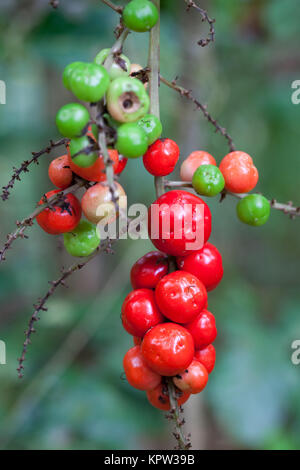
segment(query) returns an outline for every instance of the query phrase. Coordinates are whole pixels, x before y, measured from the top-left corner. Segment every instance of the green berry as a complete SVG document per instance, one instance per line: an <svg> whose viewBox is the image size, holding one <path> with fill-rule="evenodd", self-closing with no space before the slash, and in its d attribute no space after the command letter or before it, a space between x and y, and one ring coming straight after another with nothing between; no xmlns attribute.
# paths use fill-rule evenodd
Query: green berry
<svg viewBox="0 0 300 470"><path fill-rule="evenodd" d="M105 94L108 88L110 81L109 75L107 71L103 66L92 63L84 63L83 65L75 68L71 74L69 81L71 90L76 97L82 101L95 103L101 100Z"/></svg>
<svg viewBox="0 0 300 470"><path fill-rule="evenodd" d="M146 132L148 139L148 145L150 145L153 143L161 136L162 132L162 126L161 122L155 115L147 114L142 118L138 121L138 125Z"/></svg>
<svg viewBox="0 0 300 470"><path fill-rule="evenodd" d="M135 78L127 77L119 77L111 82L107 92L107 107L110 114L114 119L120 122L135 122L146 114L149 108L150 102L149 97L141 81Z"/></svg>
<svg viewBox="0 0 300 470"><path fill-rule="evenodd" d="M70 154L73 162L78 166L84 168L90 167L94 164L98 157L98 152L93 149L94 143L87 135L82 137L76 138L71 139L69 146Z"/></svg>
<svg viewBox="0 0 300 470"><path fill-rule="evenodd" d="M122 15L124 25L131 30L138 32L145 32L150 30L157 23L159 16L158 11L156 7L151 1L147 0L131 0L123 10L123 17Z"/></svg>
<svg viewBox="0 0 300 470"><path fill-rule="evenodd" d="M64 245L68 253L73 256L78 257L85 257L91 255L96 249L99 246L100 240L99 236L97 232L96 226L87 221L82 220L76 228L72 232L64 233Z"/></svg>
<svg viewBox="0 0 300 470"><path fill-rule="evenodd" d="M218 167L210 164L208 165L200 165L196 170L193 176L192 183L193 187L198 194L205 196L212 197L218 194L224 189L225 183L224 177Z"/></svg>
<svg viewBox="0 0 300 470"><path fill-rule="evenodd" d="M107 70L112 81L113 80L120 77L128 76L130 72L131 63L127 57L123 53L121 55L113 59L112 63ZM100 51L95 58L94 63L101 65L105 65L105 62L111 50L107 48Z"/></svg>
<svg viewBox="0 0 300 470"><path fill-rule="evenodd" d="M78 103L69 103L71 104L64 105L58 112L56 116L56 124L59 131L64 137L72 138L80 135L89 122L90 118L88 110L82 105Z"/></svg>
<svg viewBox="0 0 300 470"><path fill-rule="evenodd" d="M71 90L70 83L70 79L71 75L73 72L77 67L79 68L85 64L82 62L76 61L66 66L63 72L63 83L65 87L69 90Z"/></svg>
<svg viewBox="0 0 300 470"><path fill-rule="evenodd" d="M143 129L136 123L128 123L120 126L117 131L117 137L116 148L121 155L128 158L137 158L141 156L146 153L148 146L148 140L147 135Z"/></svg>
<svg viewBox="0 0 300 470"><path fill-rule="evenodd" d="M264 196L257 194L251 194L241 199L237 205L237 213L238 217L243 223L254 226L260 226L266 223L270 215L270 204L268 200Z"/></svg>

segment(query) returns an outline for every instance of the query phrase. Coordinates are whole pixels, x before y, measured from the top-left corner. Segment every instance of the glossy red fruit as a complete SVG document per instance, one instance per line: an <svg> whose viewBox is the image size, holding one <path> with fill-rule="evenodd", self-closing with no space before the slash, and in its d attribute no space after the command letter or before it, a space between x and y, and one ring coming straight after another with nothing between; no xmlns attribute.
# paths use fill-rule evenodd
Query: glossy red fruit
<svg viewBox="0 0 300 470"><path fill-rule="evenodd" d="M173 172L179 158L180 152L178 145L173 140L169 139L159 139L151 145L148 149L146 153L143 158L144 165L148 172L154 176L165 176Z"/></svg>
<svg viewBox="0 0 300 470"><path fill-rule="evenodd" d="M216 352L214 346L211 344L202 349L198 350L195 351L195 359L205 366L206 369L209 374L213 371L215 364L216 356Z"/></svg>
<svg viewBox="0 0 300 470"><path fill-rule="evenodd" d="M153 251L148 253L139 259L133 266L130 274L132 287L135 289L143 288L154 289L158 283L168 272L169 268L169 264L167 255L157 251Z"/></svg>
<svg viewBox="0 0 300 470"><path fill-rule="evenodd" d="M104 159L100 155L93 165L89 167L80 167L74 163L68 151L68 164L73 172L79 176L89 181L94 182L101 182L106 181L106 177ZM110 158L113 162L114 173L118 167L119 163L119 155L117 151L118 150L110 149L108 151Z"/></svg>
<svg viewBox="0 0 300 470"><path fill-rule="evenodd" d="M152 390L160 384L161 380L161 376L154 372L150 369L142 355L140 346L135 346L128 351L125 355L123 361L123 365L126 377L130 385L135 388L139 390L145 391Z"/></svg>
<svg viewBox="0 0 300 470"><path fill-rule="evenodd" d="M158 307L165 317L174 322L181 323L186 323L192 321L203 309L207 301L207 292L205 287L201 281L193 275L187 272L181 271L175 271L163 277L159 282L155 291L155 297Z"/></svg>
<svg viewBox="0 0 300 470"><path fill-rule="evenodd" d="M191 335L183 326L172 323L163 323L165 324L158 325L149 330L145 336L142 343L142 353L150 368L159 374L165 376L172 376L182 372L189 366L193 359L194 355L194 343Z"/></svg>
<svg viewBox="0 0 300 470"><path fill-rule="evenodd" d="M250 191L255 188L259 178L258 169L254 166L252 158L246 153L241 151L235 151L226 155L222 160L220 164L219 168L225 180L225 188L229 191L236 193L245 193Z"/></svg>
<svg viewBox="0 0 300 470"><path fill-rule="evenodd" d="M53 184L55 186L61 189L65 189L71 185L73 177L73 174L68 161L68 156L67 154L52 160L49 166L48 173L49 178Z"/></svg>
<svg viewBox="0 0 300 470"><path fill-rule="evenodd" d="M194 394L200 393L204 389L207 384L208 380L208 373L205 367L199 361L193 360L188 369L181 374L176 375L173 379L174 384L182 391Z"/></svg>
<svg viewBox="0 0 300 470"><path fill-rule="evenodd" d="M63 199L50 209L51 208L45 208L36 218L37 221L41 228L48 233L54 235L69 232L75 229L79 222L81 217L81 206L79 200L72 194L66 194ZM62 192L59 190L54 190L49 192L45 195L48 200L50 198L56 194ZM44 197L39 202L40 205L44 203Z"/></svg>
<svg viewBox="0 0 300 470"><path fill-rule="evenodd" d="M121 155L119 155L118 162L118 164L116 165L114 165L114 173L117 175L121 174L125 168L127 164L128 160L128 159Z"/></svg>
<svg viewBox="0 0 300 470"><path fill-rule="evenodd" d="M160 410L169 411L171 407L168 393L168 389L167 385L162 383L152 390L147 392L147 397L151 405ZM176 389L177 402L179 406L183 405L187 401L190 396L190 393L180 391L180 390Z"/></svg>
<svg viewBox="0 0 300 470"><path fill-rule="evenodd" d="M223 273L222 256L216 247L210 243L206 243L201 250L197 251L186 256L177 258L177 265L179 269L186 271L192 274L202 281L208 291L215 289L222 279Z"/></svg>
<svg viewBox="0 0 300 470"><path fill-rule="evenodd" d="M194 320L184 325L186 329L190 332L192 336L194 341L195 349L200 349L205 347L212 343L217 337L217 332L215 318L213 314L207 310L203 310Z"/></svg>
<svg viewBox="0 0 300 470"><path fill-rule="evenodd" d="M201 249L210 236L211 230L211 213L209 207L201 198L186 191L178 190L174 190L166 193L159 197L150 207L148 213L148 225L149 235L154 246L159 250L173 256L184 256Z"/></svg>
<svg viewBox="0 0 300 470"><path fill-rule="evenodd" d="M122 322L125 329L131 335L139 337L143 337L147 331L165 320L158 308L155 301L154 292L148 289L137 289L128 294L123 303L122 308Z"/></svg>

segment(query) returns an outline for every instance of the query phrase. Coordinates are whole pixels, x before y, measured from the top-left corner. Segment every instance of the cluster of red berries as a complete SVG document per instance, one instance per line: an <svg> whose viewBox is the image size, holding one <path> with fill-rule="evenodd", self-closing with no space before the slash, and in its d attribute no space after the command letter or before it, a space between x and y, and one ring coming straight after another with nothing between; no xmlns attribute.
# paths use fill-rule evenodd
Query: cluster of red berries
<svg viewBox="0 0 300 470"><path fill-rule="evenodd" d="M214 314L208 311L207 292L216 288L223 276L222 258L217 248L208 241L211 231L211 214L208 205L198 197L186 191L177 190L165 193L153 203L149 209L149 236L155 231L159 237L152 238L152 242L160 251L153 251L145 255L134 264L131 270L131 283L134 290L125 299L122 308L122 322L126 331L133 336L135 346L126 353L123 363L126 376L129 384L140 390L146 391L149 402L154 406L163 410L170 410L170 403L166 379L171 377L175 387L178 404L183 404L191 394L196 394L204 390L215 363L215 349L213 345L217 332ZM204 239L201 248L190 252L186 248L186 242L197 236L190 231L200 223L204 234ZM180 240L174 236L174 228L183 221L189 206L193 207L191 224L185 224ZM167 231L162 229L162 222L167 213L171 215ZM154 219L150 218L154 206L158 207L159 215ZM199 212L195 211L196 205L202 205L204 210Z"/></svg>

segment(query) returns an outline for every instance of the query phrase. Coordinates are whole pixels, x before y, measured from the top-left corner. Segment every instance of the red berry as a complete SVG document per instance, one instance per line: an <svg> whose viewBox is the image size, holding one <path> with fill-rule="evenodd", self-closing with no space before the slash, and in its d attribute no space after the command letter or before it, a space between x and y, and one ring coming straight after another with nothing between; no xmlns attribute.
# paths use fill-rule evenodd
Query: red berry
<svg viewBox="0 0 300 470"><path fill-rule="evenodd" d="M195 276L187 272L181 271L175 271L162 278L158 284L155 291L155 297L158 307L165 317L174 322L181 323L186 323L191 321L204 309L207 299L207 293L205 287L202 282L198 280Z"/></svg>
<svg viewBox="0 0 300 470"><path fill-rule="evenodd" d="M229 191L236 193L245 193L251 191L256 186L259 177L258 172L256 168L253 163L252 159L247 153L239 151L235 151L226 155L221 162L219 168L225 180L225 188Z"/></svg>
<svg viewBox="0 0 300 470"><path fill-rule="evenodd" d="M192 253L184 257L178 257L176 261L179 269L186 271L192 274L202 281L208 291L215 289L222 279L223 275L222 256L216 247L210 243L206 243L201 250Z"/></svg>
<svg viewBox="0 0 300 470"><path fill-rule="evenodd" d="M79 176L89 181L94 182L101 182L106 181L106 177L104 160L102 156L99 156L93 165L89 167L80 167L74 163L68 150L68 164L73 172ZM110 149L108 151L110 158L113 162L114 173L118 167L119 163L119 155L117 151L118 150Z"/></svg>
<svg viewBox="0 0 300 470"><path fill-rule="evenodd" d="M114 174L118 175L122 173L126 166L128 161L128 159L121 155L119 155L118 162L118 164L116 165L114 165Z"/></svg>
<svg viewBox="0 0 300 470"><path fill-rule="evenodd" d="M159 374L165 376L173 376L183 371L189 366L193 359L194 355L194 343L191 335L183 326L172 323L163 323L165 324L158 325L149 330L145 336L142 343L142 353L150 368Z"/></svg>
<svg viewBox="0 0 300 470"><path fill-rule="evenodd" d="M186 329L190 332L194 340L195 348L200 349L205 347L211 343L216 339L217 333L215 318L213 314L207 310L203 310L194 320L184 325Z"/></svg>
<svg viewBox="0 0 300 470"><path fill-rule="evenodd" d="M153 251L148 253L139 259L133 266L131 270L131 283L133 288L136 289L143 288L154 289L161 278L167 274L169 267L168 258L164 253Z"/></svg>
<svg viewBox="0 0 300 470"><path fill-rule="evenodd" d="M69 232L75 229L79 222L81 217L81 206L79 200L72 194L67 194L53 207L49 208L45 208L42 212L37 215L36 219L41 228L49 234L57 234ZM62 191L58 190L53 190L45 194L47 199ZM45 202L43 198L39 202L40 205Z"/></svg>
<svg viewBox="0 0 300 470"><path fill-rule="evenodd" d="M205 387L208 381L208 373L205 367L201 363L194 359L187 370L181 374L176 375L173 379L174 384L182 391L194 394L200 393Z"/></svg>
<svg viewBox="0 0 300 470"><path fill-rule="evenodd" d="M147 392L147 397L151 405L161 410L168 411L170 410L170 402L168 392L168 388L166 384L159 384L156 388L152 390ZM183 405L188 399L190 395L190 393L179 391L181 390L176 390L177 397L177 402L179 406Z"/></svg>
<svg viewBox="0 0 300 470"><path fill-rule="evenodd" d="M150 207L148 213L148 225L149 235L155 247L159 250L169 255L178 256L182 256L187 255L202 248L204 243L208 240L211 232L211 213L209 207L201 198L186 191L178 190L174 190L166 193L159 197Z"/></svg>
<svg viewBox="0 0 300 470"><path fill-rule="evenodd" d="M144 165L148 172L154 176L165 176L173 172L179 158L180 151L178 145L173 140L169 139L159 139L151 145L148 149L146 153L143 157L143 161Z"/></svg>
<svg viewBox="0 0 300 470"><path fill-rule="evenodd" d="M143 337L150 328L163 322L164 318L158 309L155 301L154 292L148 289L137 289L128 294L123 303L122 308L122 320L125 330L130 334L134 336Z"/></svg>
<svg viewBox="0 0 300 470"><path fill-rule="evenodd" d="M135 346L128 351L125 355L123 361L123 365L126 377L130 385L135 388L143 391L152 390L160 384L161 380L161 376L157 374L150 369L142 355L140 346Z"/></svg>
<svg viewBox="0 0 300 470"><path fill-rule="evenodd" d="M215 364L216 356L216 352L214 346L211 344L202 349L198 350L195 351L195 359L205 366L206 369L209 374L213 371Z"/></svg>
<svg viewBox="0 0 300 470"><path fill-rule="evenodd" d="M70 168L68 161L68 154L62 156L55 159L50 163L48 171L49 178L54 185L55 186L61 189L65 189L65 188L69 187L72 182L73 176L72 170Z"/></svg>

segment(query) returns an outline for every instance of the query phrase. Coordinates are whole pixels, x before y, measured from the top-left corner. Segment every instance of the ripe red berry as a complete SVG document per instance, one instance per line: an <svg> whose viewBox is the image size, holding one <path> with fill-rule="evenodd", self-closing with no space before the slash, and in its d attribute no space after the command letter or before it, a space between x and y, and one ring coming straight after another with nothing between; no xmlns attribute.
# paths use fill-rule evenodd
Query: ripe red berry
<svg viewBox="0 0 300 470"><path fill-rule="evenodd" d="M253 163L252 159L247 153L239 151L235 151L226 155L221 162L219 168L225 180L225 188L229 191L236 193L245 193L251 191L256 185L258 181L259 175L257 170Z"/></svg>
<svg viewBox="0 0 300 470"><path fill-rule="evenodd" d="M180 151L178 145L173 140L169 139L159 139L151 145L148 149L143 158L144 165L148 172L154 176L165 176L173 172L179 158Z"/></svg>
<svg viewBox="0 0 300 470"><path fill-rule="evenodd" d="M48 173L49 178L54 185L55 186L61 189L65 189L72 183L73 175L72 171L70 168L68 161L68 156L67 154L52 160L49 166Z"/></svg>
<svg viewBox="0 0 300 470"><path fill-rule="evenodd" d="M211 343L216 339L217 333L215 318L213 314L207 310L203 310L194 320L184 325L186 329L190 332L192 336L194 341L195 349L200 349L205 347Z"/></svg>
<svg viewBox="0 0 300 470"><path fill-rule="evenodd" d="M194 359L188 368L188 369L181 374L176 375L173 379L174 384L182 391L194 394L200 393L205 387L208 381L208 373L205 367L201 363Z"/></svg>
<svg viewBox="0 0 300 470"><path fill-rule="evenodd" d="M44 209L36 218L37 221L41 228L48 233L53 235L63 233L69 232L75 229L80 220L82 211L79 200L72 194L67 194L53 207ZM58 190L54 190L49 192L45 195L47 199L62 191ZM44 203L44 197L39 202L40 205Z"/></svg>
<svg viewBox="0 0 300 470"><path fill-rule="evenodd" d="M139 337L143 337L150 328L163 322L164 318L157 307L153 291L148 289L137 289L128 294L123 303L122 308L122 322L125 329L131 335Z"/></svg>
<svg viewBox="0 0 300 470"><path fill-rule="evenodd" d="M189 366L193 359L194 355L194 343L191 335L183 326L172 323L163 323L165 324L158 325L150 329L145 336L142 343L142 353L150 368L159 374L165 376L172 376L182 372Z"/></svg>
<svg viewBox="0 0 300 470"><path fill-rule="evenodd" d="M206 243L201 250L192 253L184 257L178 257L176 261L179 269L186 271L192 274L202 281L208 291L215 289L222 279L223 275L222 256L216 247L210 243Z"/></svg>
<svg viewBox="0 0 300 470"><path fill-rule="evenodd" d="M104 160L102 156L98 157L94 164L88 167L81 167L75 164L72 159L68 151L68 164L73 172L79 176L89 181L94 182L101 182L106 181L106 177ZM114 173L118 167L119 163L119 155L117 151L118 150L110 149L108 151L110 158L113 162Z"/></svg>
<svg viewBox="0 0 300 470"><path fill-rule="evenodd" d="M118 175L122 173L126 166L128 162L128 159L121 155L119 155L118 160L118 161L117 165L114 165L114 174Z"/></svg>
<svg viewBox="0 0 300 470"><path fill-rule="evenodd" d="M123 361L123 365L126 377L130 385L135 388L143 391L152 390L160 384L161 380L161 376L154 372L150 369L142 355L140 346L135 346L128 351L125 355Z"/></svg>
<svg viewBox="0 0 300 470"><path fill-rule="evenodd" d="M148 225L149 235L154 246L159 250L169 255L178 256L184 256L189 254L202 248L204 243L208 240L211 232L211 213L209 207L201 198L186 191L178 190L174 190L166 193L159 197L150 207L148 213Z"/></svg>
<svg viewBox="0 0 300 470"><path fill-rule="evenodd" d="M168 411L171 409L169 397L168 388L166 384L162 383L152 390L147 392L147 397L151 405L161 410ZM178 406L182 405L187 401L190 396L190 393L181 391L176 388L176 395L178 396L177 400Z"/></svg>
<svg viewBox="0 0 300 470"><path fill-rule="evenodd" d="M133 266L130 274L132 287L135 289L143 288L154 289L158 283L168 272L169 268L169 264L167 255L157 251L153 251L148 253L139 259Z"/></svg>
<svg viewBox="0 0 300 470"><path fill-rule="evenodd" d="M155 298L158 306L163 315L174 322L181 323L186 323L191 321L204 309L207 299L207 293L205 287L201 281L193 275L187 272L181 271L176 271L167 275L160 280L155 291Z"/></svg>
<svg viewBox="0 0 300 470"><path fill-rule="evenodd" d="M215 364L216 356L216 352L214 346L211 344L202 349L198 350L195 351L195 359L205 366L206 369L209 374L213 371Z"/></svg>

